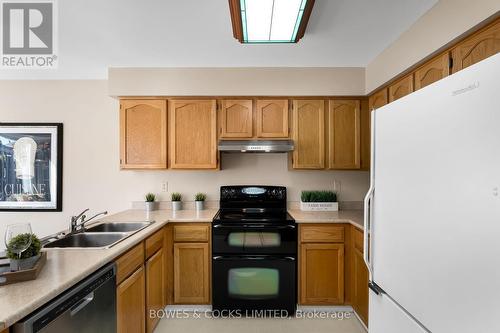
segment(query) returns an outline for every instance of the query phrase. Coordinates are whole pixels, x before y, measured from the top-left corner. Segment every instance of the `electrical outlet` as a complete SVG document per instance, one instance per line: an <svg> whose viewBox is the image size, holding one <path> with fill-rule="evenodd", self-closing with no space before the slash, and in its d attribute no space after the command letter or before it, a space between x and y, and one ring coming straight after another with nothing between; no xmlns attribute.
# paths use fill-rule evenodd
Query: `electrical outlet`
<svg viewBox="0 0 500 333"><path fill-rule="evenodd" d="M161 192L168 192L168 183L167 181L163 181L161 184Z"/></svg>

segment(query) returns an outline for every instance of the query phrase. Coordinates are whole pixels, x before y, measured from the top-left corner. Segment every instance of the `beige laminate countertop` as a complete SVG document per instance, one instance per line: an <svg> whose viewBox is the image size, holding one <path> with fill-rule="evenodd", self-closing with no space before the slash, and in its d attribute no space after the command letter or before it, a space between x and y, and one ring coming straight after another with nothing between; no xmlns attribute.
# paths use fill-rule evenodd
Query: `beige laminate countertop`
<svg viewBox="0 0 500 333"><path fill-rule="evenodd" d="M295 219L296 223L349 223L354 226L362 230L364 229L363 210L349 210L330 212L325 212L319 211L315 212L311 211L303 211L296 209L287 210L294 219Z"/></svg>
<svg viewBox="0 0 500 333"><path fill-rule="evenodd" d="M115 214L107 216L95 223L108 222L122 222L155 221L155 223L108 249L46 249L48 256L45 266L36 280L28 281L0 287L0 329L11 326L19 320L43 305L100 268L113 260L161 228L167 223L190 222L211 222L217 211L212 209L198 212L194 210L183 210L175 212L168 210L159 210L148 213L143 210L128 210ZM292 209L288 212L293 216L297 223L349 223L363 230L363 211L315 212L306 212Z"/></svg>
<svg viewBox="0 0 500 333"><path fill-rule="evenodd" d="M47 249L47 262L36 280L23 282L0 287L0 329L11 326L25 316L60 294L117 257L164 226L168 222L211 222L217 210L205 210L198 212L191 210L185 210L174 212L167 210L154 211L148 214L143 210L129 210L103 218L99 221L127 222L142 221L155 221L155 223L108 249Z"/></svg>

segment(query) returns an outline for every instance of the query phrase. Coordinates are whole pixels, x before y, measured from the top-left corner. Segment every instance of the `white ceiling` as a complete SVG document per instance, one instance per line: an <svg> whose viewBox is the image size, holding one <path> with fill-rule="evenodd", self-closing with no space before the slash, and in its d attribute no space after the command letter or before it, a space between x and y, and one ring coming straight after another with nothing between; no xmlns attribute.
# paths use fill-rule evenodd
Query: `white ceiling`
<svg viewBox="0 0 500 333"><path fill-rule="evenodd" d="M16 79L106 79L108 67L260 67L290 66L297 67L364 67L430 8L435 4L438 0L317 0L305 36L298 44L276 45L242 45L233 38L227 0L59 0L59 68L55 70L40 70L24 72L17 70L0 71L0 78Z"/></svg>

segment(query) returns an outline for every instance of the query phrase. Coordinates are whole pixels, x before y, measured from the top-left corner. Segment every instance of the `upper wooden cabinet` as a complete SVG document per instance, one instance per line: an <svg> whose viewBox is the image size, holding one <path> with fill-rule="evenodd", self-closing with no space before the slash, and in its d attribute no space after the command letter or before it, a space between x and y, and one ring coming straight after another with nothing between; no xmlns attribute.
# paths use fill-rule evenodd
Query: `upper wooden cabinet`
<svg viewBox="0 0 500 333"><path fill-rule="evenodd" d="M500 19L497 19L496 21L487 27L479 31L463 41L459 43L456 47L452 49L453 66L452 71L454 73L478 62L499 52L500 52Z"/></svg>
<svg viewBox="0 0 500 333"><path fill-rule="evenodd" d="M400 79L391 85L389 87L389 102L392 102L413 92L414 91L413 80L413 76L414 75L410 74Z"/></svg>
<svg viewBox="0 0 500 333"><path fill-rule="evenodd" d="M368 106L370 111L381 107L387 104L388 104L388 90L389 89L385 88L376 92L370 96L368 102Z"/></svg>
<svg viewBox="0 0 500 333"><path fill-rule="evenodd" d="M292 134L295 146L292 159L292 167L295 169L323 169L325 166L325 138L324 131L325 123L324 100L293 100L293 123Z"/></svg>
<svg viewBox="0 0 500 333"><path fill-rule="evenodd" d="M167 168L167 112L165 100L120 100L120 167L123 169L163 169Z"/></svg>
<svg viewBox="0 0 500 333"><path fill-rule="evenodd" d="M289 127L288 115L289 111L288 104L288 100L257 100L256 109L256 132L258 138L287 138L289 135L288 131Z"/></svg>
<svg viewBox="0 0 500 333"><path fill-rule="evenodd" d="M215 169L218 167L217 154L217 131L216 100L169 100L170 148L169 160L171 169Z"/></svg>
<svg viewBox="0 0 500 333"><path fill-rule="evenodd" d="M220 138L251 138L253 135L253 100L222 100L220 116L221 127Z"/></svg>
<svg viewBox="0 0 500 333"><path fill-rule="evenodd" d="M437 81L442 79L450 74L450 60L449 53L445 52L444 54L438 56L427 62L416 70L414 73L415 77L415 91L422 88Z"/></svg>
<svg viewBox="0 0 500 333"><path fill-rule="evenodd" d="M329 169L360 169L360 100L329 100L329 106L328 137Z"/></svg>

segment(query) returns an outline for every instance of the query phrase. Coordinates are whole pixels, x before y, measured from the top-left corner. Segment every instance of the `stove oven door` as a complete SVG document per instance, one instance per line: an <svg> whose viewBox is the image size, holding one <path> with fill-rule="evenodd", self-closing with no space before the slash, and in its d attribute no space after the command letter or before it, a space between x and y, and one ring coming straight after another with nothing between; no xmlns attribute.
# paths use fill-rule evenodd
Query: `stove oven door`
<svg viewBox="0 0 500 333"><path fill-rule="evenodd" d="M296 305L296 262L295 257L277 256L214 256L212 261L213 277L213 300L212 304L215 311L239 310L242 316L256 316L263 314L269 316L288 316L295 313Z"/></svg>
<svg viewBox="0 0 500 333"><path fill-rule="evenodd" d="M254 255L258 254L269 255L295 255L297 250L297 231L295 225L275 224L276 225L253 224L214 224L212 230L212 248L214 254L229 255L227 254L248 255Z"/></svg>

